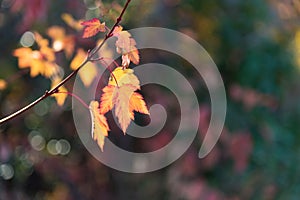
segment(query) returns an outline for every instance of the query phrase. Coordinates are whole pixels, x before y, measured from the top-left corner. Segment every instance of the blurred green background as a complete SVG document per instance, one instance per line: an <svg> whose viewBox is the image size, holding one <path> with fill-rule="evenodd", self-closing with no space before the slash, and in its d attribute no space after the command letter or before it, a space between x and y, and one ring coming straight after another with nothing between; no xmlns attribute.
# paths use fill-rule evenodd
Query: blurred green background
<svg viewBox="0 0 300 200"><path fill-rule="evenodd" d="M225 84L228 104L225 126L220 139L211 153L205 159L198 159L197 154L210 119L210 101L208 93L198 75L194 74L185 62L174 59L164 59L143 51L141 55L141 62L152 59L171 65L176 65L191 82L200 82L195 89L199 98L201 113L199 125L199 136L185 154L173 164L159 171L143 174L130 174L116 171L103 165L88 153L77 135L72 116L70 97L62 107L58 107L54 99L49 98L19 117L0 126L0 199L181 199L193 200L244 199L298 199L300 195L300 131L300 107L298 103L300 96L299 72L300 68L300 0L292 0L245 1L239 0L206 1L192 0L132 0L122 22L125 29L147 26L157 26L177 30L190 36L196 40L206 49L218 66ZM0 115L4 116L40 96L50 87L50 81L40 76L31 79L27 70L19 70L16 58L12 54L13 50L20 47L20 39L26 31L38 31L45 36L47 28L53 25L60 25L70 31L61 18L61 13L70 13L77 19L87 19L100 16L110 27L126 1L69 0L61 1L39 0L1 0L0 17L0 78L8 83L6 87L0 86ZM110 132L110 137L117 138L124 147L138 152L158 149L168 143L172 138L173 131L172 116L168 117L169 125L157 135L152 138L141 141L119 134L119 130ZM154 98L146 87L144 94L147 103L152 104L156 102L173 102L168 92L164 91L153 92ZM69 72L67 59L60 59L60 65L65 67L65 74ZM77 34L77 42L88 47L80 38ZM72 81L65 86L71 90Z"/></svg>

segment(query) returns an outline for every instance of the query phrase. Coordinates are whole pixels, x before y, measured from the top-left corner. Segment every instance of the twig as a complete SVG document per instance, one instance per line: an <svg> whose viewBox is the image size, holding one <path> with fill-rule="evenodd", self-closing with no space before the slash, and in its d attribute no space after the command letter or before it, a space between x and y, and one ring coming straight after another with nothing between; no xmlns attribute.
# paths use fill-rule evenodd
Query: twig
<svg viewBox="0 0 300 200"><path fill-rule="evenodd" d="M101 43L93 49L92 50L88 52L88 56L86 58L78 68L71 73L64 79L53 88L52 89L48 91L46 90L44 94L34 101L26 106L11 114L6 117L5 117L0 120L0 124L2 124L16 117L24 112L28 110L43 100L56 93L60 90L58 89L67 82L78 73L79 70L92 60L94 55L99 51L107 40L111 37L112 37L114 29L118 26L121 21L124 14L131 0L127 0L125 6L124 6L122 11L117 19L115 23L108 33L105 36L105 37Z"/></svg>

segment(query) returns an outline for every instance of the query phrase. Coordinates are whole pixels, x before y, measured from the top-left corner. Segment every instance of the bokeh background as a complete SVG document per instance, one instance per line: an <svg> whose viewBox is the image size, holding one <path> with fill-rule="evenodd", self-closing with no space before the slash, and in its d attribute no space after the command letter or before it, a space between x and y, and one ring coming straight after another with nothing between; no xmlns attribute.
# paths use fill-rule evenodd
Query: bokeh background
<svg viewBox="0 0 300 200"><path fill-rule="evenodd" d="M222 199L298 199L300 195L300 108L298 102L300 98L300 28L300 0L271 0L261 1L223 0L219 1L183 0L132 0L122 22L125 29L147 26L158 26L181 31L198 41L209 53L217 65L224 81L228 102L227 119L220 139L210 154L205 159L198 159L197 154L210 119L210 99L204 83L185 61L163 52L141 51L141 62L155 61L169 65L179 70L192 82L200 103L201 118L199 122L199 134L190 148L181 158L171 165L159 171L143 174L130 174L116 171L103 165L87 152L77 135L72 116L70 97L61 108L57 105L54 99L48 98L26 113L0 126L0 199L44 199L48 200L65 199L145 199L215 200ZM54 25L65 27L68 32L72 32L60 17L64 13L69 13L76 19L87 19L100 16L110 28L126 1L96 0L67 0L61 1L39 0L0 0L0 115L4 116L40 96L50 87L50 81L40 76L31 79L27 69L20 70L16 59L12 54L13 50L21 46L20 40L26 31L37 31L46 37L47 28ZM148 104L160 103L166 106L169 114L167 124L161 132L152 138L138 140L128 136L123 136L117 127L113 126L109 138L124 148L139 152L146 152L161 148L171 140L177 127L178 105L171 92L162 88L145 86L142 91ZM57 53L60 65L64 67L65 74L69 73L70 60L64 58L63 53ZM80 34L75 35L77 45L83 45L87 49L93 44L93 40L83 41ZM147 124L148 117L137 116L137 122ZM72 81L65 86L72 90ZM86 134L90 133L89 126Z"/></svg>

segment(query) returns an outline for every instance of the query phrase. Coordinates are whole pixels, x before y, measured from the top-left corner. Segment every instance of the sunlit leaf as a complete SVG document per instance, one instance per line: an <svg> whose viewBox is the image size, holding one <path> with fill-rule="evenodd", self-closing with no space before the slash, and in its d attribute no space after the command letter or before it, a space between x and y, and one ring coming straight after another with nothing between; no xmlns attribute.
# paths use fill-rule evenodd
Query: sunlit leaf
<svg viewBox="0 0 300 200"><path fill-rule="evenodd" d="M58 67L53 61L55 58L54 53L52 56L52 52L48 50L45 45L44 50L46 54L43 54L43 52L36 50L33 51L32 49L26 47L22 47L15 50L13 53L14 56L18 57L18 62L19 68L30 68L30 77L34 77L40 74L48 78L57 73L58 71Z"/></svg>
<svg viewBox="0 0 300 200"><path fill-rule="evenodd" d="M92 123L92 136L95 141L97 141L98 144L102 151L103 151L105 137L109 136L108 135L108 131L110 130L105 116L99 113L99 103L96 101L91 101L89 106L91 115Z"/></svg>
<svg viewBox="0 0 300 200"><path fill-rule="evenodd" d="M150 114L143 99L142 95L134 91L140 88L139 81L137 77L132 73L135 72L131 69L122 69L122 67L118 67L112 72L115 77L112 76L110 82L109 80L108 86L104 87L102 91L103 91L100 102L100 106L99 110L100 114L104 114L113 109L123 132L125 133L131 121L134 120L134 111L136 111L145 114ZM117 85L114 79L116 79L119 85Z"/></svg>
<svg viewBox="0 0 300 200"><path fill-rule="evenodd" d="M100 110L99 108L100 114L104 114L111 110L113 107L113 100L112 102L113 97L113 93L115 89L115 87L110 85L109 85L105 87L101 90L103 91L100 102Z"/></svg>
<svg viewBox="0 0 300 200"><path fill-rule="evenodd" d="M93 81L96 77L97 75L97 68L95 64L91 62L88 62L78 73L79 76L83 83L86 87L90 86ZM75 70L82 64L86 57L86 52L82 49L78 49L77 53L72 61L70 65L71 70Z"/></svg>
<svg viewBox="0 0 300 200"><path fill-rule="evenodd" d="M131 60L134 64L138 64L140 59L138 50L136 47L136 41L132 38L130 33L127 31L123 31L123 27L119 26L115 28L113 32L113 36L117 37L116 45L117 51L118 53L123 55L122 58L122 64L124 67L128 67Z"/></svg>
<svg viewBox="0 0 300 200"><path fill-rule="evenodd" d="M74 51L75 45L74 37L73 36L69 36L65 34L65 29L61 27L57 26L53 26L49 28L48 27L47 33L51 38L53 40L52 45L53 50L56 52L63 50L65 51L67 57L70 57Z"/></svg>
<svg viewBox="0 0 300 200"><path fill-rule="evenodd" d="M67 13L63 13L65 14L61 14L63 15L61 16L64 22L72 28L78 31L82 30L83 28L81 24L84 21L80 20L76 20L72 17L73 16Z"/></svg>
<svg viewBox="0 0 300 200"><path fill-rule="evenodd" d="M131 95L133 94L136 89L135 87L129 84L127 84L119 87L115 87L115 89L113 95L113 103L115 107L115 114L118 119L118 121L124 134L125 134L126 131L131 121L132 117L132 115L129 108L129 104Z"/></svg>
<svg viewBox="0 0 300 200"><path fill-rule="evenodd" d="M134 119L134 115L133 111L136 111L144 114L148 114L148 115L150 114L147 107L142 95L136 92L135 92L131 95L130 99L129 106L130 115L132 116L131 119Z"/></svg>
<svg viewBox="0 0 300 200"><path fill-rule="evenodd" d="M83 36L81 37L86 38L88 38L93 36L100 32L104 32L106 31L105 26L105 22L101 23L99 19L97 18L93 18L93 19L82 22L81 25L85 26Z"/></svg>
<svg viewBox="0 0 300 200"><path fill-rule="evenodd" d="M68 95L66 92L67 92L67 89L63 86L62 85L59 89L59 93L56 93L52 95L56 100L58 105L61 106L63 105ZM53 79L51 84L51 88L53 88L58 85L61 81L61 78L57 78L57 77Z"/></svg>
<svg viewBox="0 0 300 200"><path fill-rule="evenodd" d="M140 89L140 83L138 79L134 74L134 70L130 69L123 69L122 67L118 67L112 72L113 76L111 76L109 81L108 84L109 85L117 86L121 86L125 84L130 84L136 88L137 89L135 90Z"/></svg>

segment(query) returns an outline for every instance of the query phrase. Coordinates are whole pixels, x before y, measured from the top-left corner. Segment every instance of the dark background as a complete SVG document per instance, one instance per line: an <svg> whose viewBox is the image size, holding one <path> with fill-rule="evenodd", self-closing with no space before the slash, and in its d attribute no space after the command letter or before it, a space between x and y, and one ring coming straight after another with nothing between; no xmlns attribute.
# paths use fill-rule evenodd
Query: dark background
<svg viewBox="0 0 300 200"><path fill-rule="evenodd" d="M209 96L202 80L195 90L199 98L201 113L199 136L185 154L173 164L159 171L142 174L130 174L116 171L103 165L88 153L77 135L72 116L70 97L62 107L57 106L55 100L50 98L18 117L0 126L0 199L185 199L189 200L240 199L297 199L300 195L300 144L299 126L300 114L299 100L300 34L299 30L300 1L296 0L243 1L239 0L206 1L192 0L133 0L125 14L122 25L127 29L145 26L157 26L177 30L189 35L200 43L208 52L216 63L224 81L228 104L225 126L220 139L210 154L205 159L198 159L197 154L209 122L210 112L210 103ZM25 31L38 31L45 36L47 28L53 25L60 25L71 31L60 17L62 13L70 13L77 19L91 18L100 15L110 28L126 1L103 1L107 9L107 13L100 9L94 9L95 1L69 0L61 1L39 0L1 0L0 21L0 79L8 80L8 85L0 91L0 114L4 116L40 96L50 87L50 81L40 76L31 79L27 70L19 70L16 58L12 54L13 50L20 47L20 39ZM118 139L122 145L137 152L158 149L171 141L175 122L169 114L169 125L155 137L142 141L121 135L119 130L110 132L110 137ZM142 62L148 59L161 61L166 64L177 66L192 81L197 82L199 78L185 62L160 57L153 53L145 51L141 54ZM176 112L176 104L171 93L161 89L150 94L153 88L144 88L145 101L150 105L156 102L171 102L169 113ZM57 155L53 146L59 140L64 151ZM60 63L68 74L69 59L62 59ZM81 45L89 45L82 41L78 33L76 42ZM71 90L72 81L65 86Z"/></svg>

